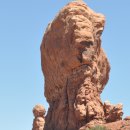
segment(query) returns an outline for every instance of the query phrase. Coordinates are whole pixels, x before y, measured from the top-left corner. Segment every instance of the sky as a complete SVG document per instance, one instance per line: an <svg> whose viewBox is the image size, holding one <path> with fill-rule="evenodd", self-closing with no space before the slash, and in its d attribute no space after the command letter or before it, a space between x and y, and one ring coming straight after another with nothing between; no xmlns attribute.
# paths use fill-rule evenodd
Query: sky
<svg viewBox="0 0 130 130"><path fill-rule="evenodd" d="M31 130L32 126L33 118L32 110L35 105L40 103L44 105L47 110L48 105L44 96L44 78L41 69L40 50L40 46L44 32L49 22L52 21L55 16L61 8L67 4L71 0L0 0L0 130ZM110 100L112 104L123 103L124 107L124 117L130 114L130 13L130 0L84 0L91 8L97 12L103 13L106 18L106 24L105 29L102 36L102 45L107 55L111 65L110 79L101 96L103 101Z"/></svg>

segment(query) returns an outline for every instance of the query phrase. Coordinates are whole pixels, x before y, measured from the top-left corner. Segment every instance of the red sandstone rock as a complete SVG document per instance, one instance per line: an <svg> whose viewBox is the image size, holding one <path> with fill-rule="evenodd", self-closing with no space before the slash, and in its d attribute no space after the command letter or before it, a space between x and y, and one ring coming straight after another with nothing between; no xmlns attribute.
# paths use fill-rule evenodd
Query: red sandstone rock
<svg viewBox="0 0 130 130"><path fill-rule="evenodd" d="M49 104L49 109L47 114L46 119L44 130L76 130L88 128L93 126L97 124L105 124L109 119L109 122L114 121L121 119L122 106L114 106L114 107L110 105L110 109L107 108L107 104L103 105L101 101L100 96L109 78L110 65L106 56L101 46L101 35L104 28L105 21L105 17L101 14L96 13L87 6L84 2L80 1L74 1L65 6L48 26L45 32L41 46L41 53L42 69L44 74L45 80L45 96ZM113 118L112 114L116 114ZM111 110L111 114L108 114ZM112 117L112 121L110 118Z"/></svg>
<svg viewBox="0 0 130 130"><path fill-rule="evenodd" d="M123 119L127 121L128 120L130 120L130 116L128 116Z"/></svg>
<svg viewBox="0 0 130 130"><path fill-rule="evenodd" d="M106 124L107 125L105 125L107 129L108 127L108 130L130 130L130 119L129 121L121 120L119 121L118 121Z"/></svg>
<svg viewBox="0 0 130 130"><path fill-rule="evenodd" d="M41 105L40 104L36 105L33 109L33 113L35 117L44 117L46 110L45 112L45 108Z"/></svg>
<svg viewBox="0 0 130 130"><path fill-rule="evenodd" d="M33 121L33 126L32 130L43 130L44 129L45 119L44 114L45 116L45 108L41 105L36 105L33 109L33 113L35 117L35 119Z"/></svg>
<svg viewBox="0 0 130 130"><path fill-rule="evenodd" d="M108 122L112 122L120 120L122 120L123 111L122 108L123 110L123 105L121 104L113 105L108 101L107 100L104 104L105 118L107 123Z"/></svg>

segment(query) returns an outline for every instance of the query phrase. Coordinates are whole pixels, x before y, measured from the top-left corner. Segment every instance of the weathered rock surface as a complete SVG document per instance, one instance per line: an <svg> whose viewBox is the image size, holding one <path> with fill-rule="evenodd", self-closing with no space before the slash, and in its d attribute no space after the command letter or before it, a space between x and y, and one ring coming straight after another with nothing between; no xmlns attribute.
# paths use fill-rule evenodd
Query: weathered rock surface
<svg viewBox="0 0 130 130"><path fill-rule="evenodd" d="M128 120L130 120L130 116L128 116L123 119L127 121Z"/></svg>
<svg viewBox="0 0 130 130"><path fill-rule="evenodd" d="M107 100L104 104L105 118L107 123L108 122L114 122L120 120L122 120L123 110L123 105L121 104L113 105L108 101Z"/></svg>
<svg viewBox="0 0 130 130"><path fill-rule="evenodd" d="M32 130L43 130L44 128L45 121L45 117L43 116L45 116L45 112L46 112L44 107L41 105L36 105L33 109L33 113L35 118L34 118L33 122L33 126Z"/></svg>
<svg viewBox="0 0 130 130"><path fill-rule="evenodd" d="M103 124L107 122L117 121L117 120L121 119L122 113L122 105L113 106L108 104L107 103L103 104L100 98L100 94L101 94L105 86L108 81L109 77L110 66L107 58L101 46L101 35L103 31L105 22L105 17L101 14L96 13L87 6L84 2L80 1L74 1L65 6L48 26L44 35L43 40L41 46L41 53L42 69L44 74L45 80L45 96L49 104L49 109L45 121L45 125L44 130L79 130L99 124Z"/></svg>
<svg viewBox="0 0 130 130"><path fill-rule="evenodd" d="M126 120L121 120L119 121L114 122L106 124L105 125L107 129L108 127L108 130L130 130L130 120L124 121Z"/></svg>

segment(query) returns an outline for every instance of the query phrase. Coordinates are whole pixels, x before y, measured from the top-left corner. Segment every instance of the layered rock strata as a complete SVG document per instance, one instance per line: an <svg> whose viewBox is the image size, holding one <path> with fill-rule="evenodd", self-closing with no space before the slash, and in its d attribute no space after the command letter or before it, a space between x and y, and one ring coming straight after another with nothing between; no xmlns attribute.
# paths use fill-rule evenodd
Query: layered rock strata
<svg viewBox="0 0 130 130"><path fill-rule="evenodd" d="M45 96L49 104L48 112L46 118L45 126L44 130L78 130L84 127L90 127L97 124L103 124L107 122L111 122L111 117L113 118L112 121L117 121L115 120L121 119L121 113L122 107L120 106L116 109L112 106L108 110L108 104L103 104L100 98L100 94L101 94L105 86L108 81L109 77L110 66L107 58L101 46L101 35L103 31L105 22L105 17L101 14L96 13L87 6L84 2L80 1L71 2L62 9L55 18L48 26L45 32L41 46L41 53L42 69L44 74L45 80ZM113 113L116 113L114 119L112 116ZM111 111L111 114L108 112ZM120 113L118 116L118 112Z"/></svg>
<svg viewBox="0 0 130 130"><path fill-rule="evenodd" d="M43 106L41 105L36 105L33 109L33 113L35 118L34 118L33 122L33 126L32 130L43 130L44 128L45 120L45 116L44 118L45 114L45 110Z"/></svg>

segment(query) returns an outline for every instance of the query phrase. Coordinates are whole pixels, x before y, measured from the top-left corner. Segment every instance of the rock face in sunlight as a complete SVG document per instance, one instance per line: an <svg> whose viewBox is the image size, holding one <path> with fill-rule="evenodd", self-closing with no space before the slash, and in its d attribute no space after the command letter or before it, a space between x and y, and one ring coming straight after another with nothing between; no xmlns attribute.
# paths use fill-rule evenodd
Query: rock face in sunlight
<svg viewBox="0 0 130 130"><path fill-rule="evenodd" d="M110 128L107 130L130 130L130 119L128 120L121 120L114 122L105 124L104 126L107 128Z"/></svg>
<svg viewBox="0 0 130 130"><path fill-rule="evenodd" d="M41 105L36 105L33 109L33 113L35 118L34 118L33 122L33 126L32 130L43 130L44 129L45 119L44 114L45 116L45 110L43 106Z"/></svg>
<svg viewBox="0 0 130 130"><path fill-rule="evenodd" d="M42 69L44 74L45 80L45 96L49 104L49 108L45 119L45 123L44 130L84 130L87 128L92 127L96 125L101 125L110 122L121 120L123 115L122 108L121 104L116 105L112 105L108 102L102 103L100 96L105 86L108 81L109 77L110 66L107 58L101 46L101 35L103 31L105 22L105 17L101 14L96 13L92 10L82 1L74 1L66 5L58 14L55 18L48 26L45 32L41 46L41 53ZM40 122L38 124L43 121L44 123L43 113L42 116L42 121L35 116L34 123L34 127L36 126L35 122ZM42 129L37 129L38 130Z"/></svg>
<svg viewBox="0 0 130 130"><path fill-rule="evenodd" d="M119 120L122 120L123 111L122 108L123 110L123 105L121 104L113 105L108 101L107 100L104 104L105 116L106 122L109 122L107 123L117 121Z"/></svg>

